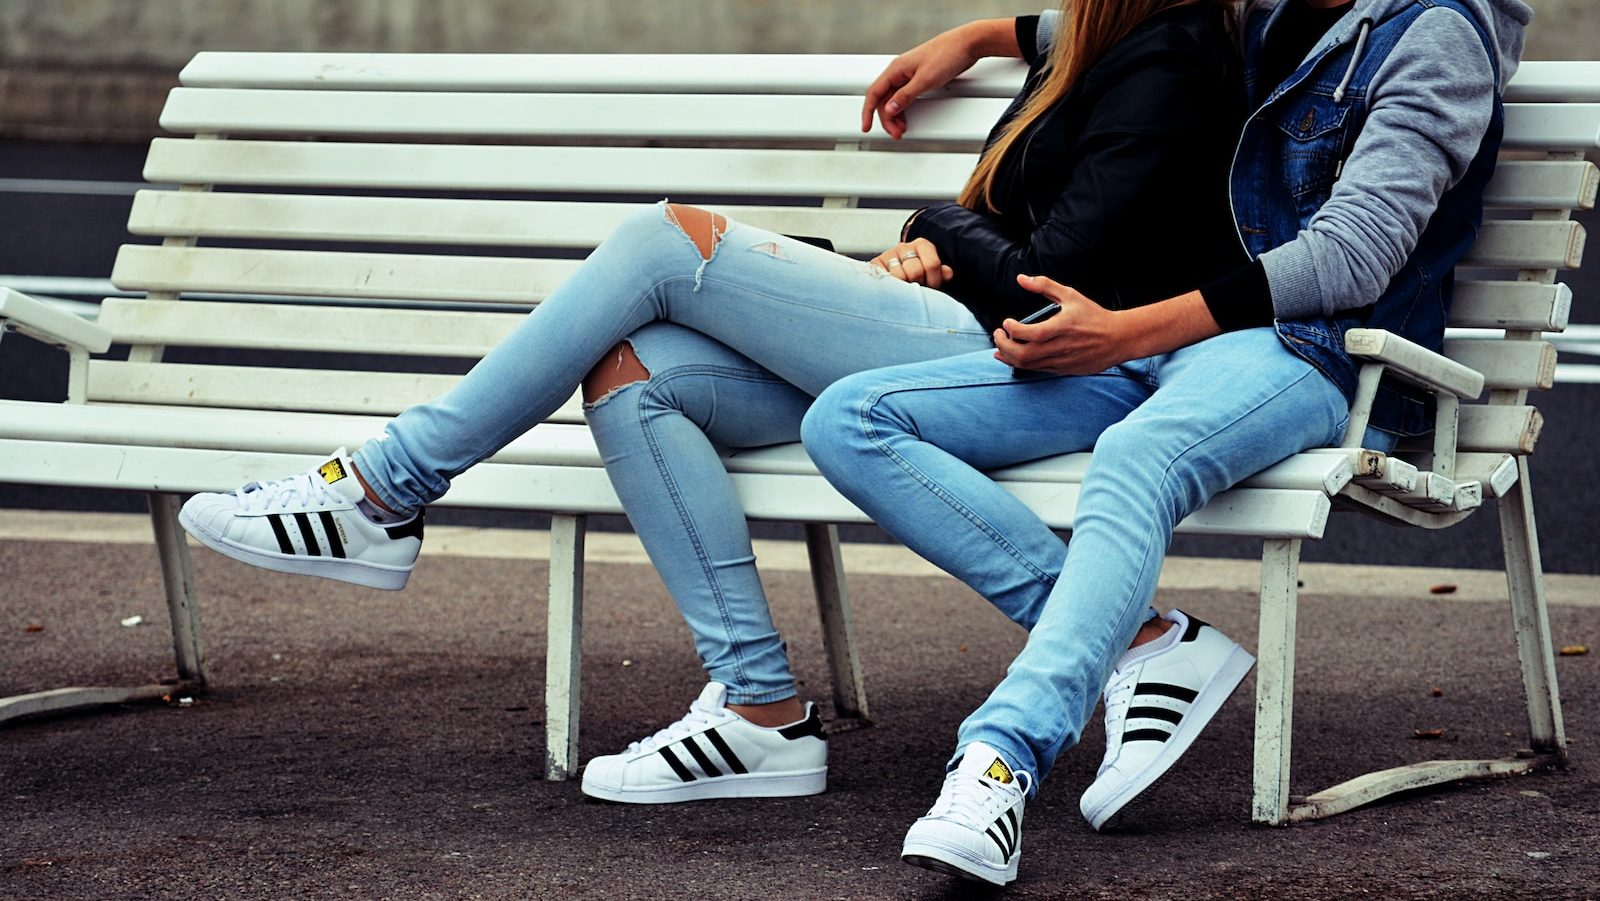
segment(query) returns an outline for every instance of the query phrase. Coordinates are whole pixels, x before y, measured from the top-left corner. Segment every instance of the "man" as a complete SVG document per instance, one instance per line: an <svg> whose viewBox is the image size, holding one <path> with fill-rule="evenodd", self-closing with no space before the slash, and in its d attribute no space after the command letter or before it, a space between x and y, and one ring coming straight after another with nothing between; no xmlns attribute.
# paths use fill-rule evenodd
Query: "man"
<svg viewBox="0 0 1600 901"><path fill-rule="evenodd" d="M1018 283L1061 309L1036 325L1007 320L993 335L996 351L854 375L827 389L808 413L803 436L813 459L837 486L895 536L990 598L1038 597L1042 608L1025 647L988 700L963 723L939 800L908 832L902 857L914 864L1003 885L1016 877L1023 805L1062 749L1076 742L1104 685L1108 747L1103 765L1079 806L1096 829L1170 766L1248 669L1248 656L1215 630L1176 612L1160 619L1149 606L1172 528L1217 492L1293 453L1339 440L1357 371L1343 348L1343 330L1356 325L1388 329L1425 346L1440 347L1454 266L1474 238L1502 127L1499 95L1517 64L1530 9L1517 0L1262 0L1244 4L1239 21L1250 107L1228 185L1235 227L1249 262L1208 285L1134 309L1107 308L1057 280L1021 275ZM1060 15L980 22L947 33L898 58L867 92L863 125L875 112L891 135L903 134L907 107L1004 42L1007 27L1030 61L1050 46L1064 26ZM1068 548L980 470L1089 447L1095 448ZM1386 385L1363 444L1379 450L1430 427L1425 399ZM937 206L909 223L906 239L946 240ZM1162 247L1150 248L1151 266L1161 265ZM959 266L945 290L959 290Z"/></svg>

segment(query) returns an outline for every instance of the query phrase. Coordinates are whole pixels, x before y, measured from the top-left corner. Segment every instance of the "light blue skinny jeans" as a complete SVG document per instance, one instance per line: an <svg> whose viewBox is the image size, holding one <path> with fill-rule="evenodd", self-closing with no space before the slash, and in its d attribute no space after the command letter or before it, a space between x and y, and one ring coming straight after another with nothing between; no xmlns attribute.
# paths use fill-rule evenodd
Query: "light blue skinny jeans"
<svg viewBox="0 0 1600 901"><path fill-rule="evenodd" d="M803 422L803 439L811 458L838 489L913 550L965 582L1031 634L992 695L960 726L955 760L972 741L988 743L1014 767L1044 778L1060 751L1076 743L1115 664L1150 611L1160 570L1175 525L1218 492L1299 450L1334 443L1346 428L1346 400L1332 382L1283 346L1272 328L1227 333L1171 353L1132 361L1093 375L1018 379L988 351L863 373L837 381L816 399ZM1095 452L1081 487L1070 543L1065 543L1021 502L983 474L983 470L1092 447Z"/></svg>
<svg viewBox="0 0 1600 901"><path fill-rule="evenodd" d="M707 262L694 242L658 207L632 217L445 396L403 412L388 424L384 439L368 442L354 456L361 473L385 505L404 513L444 495L451 479L541 422L570 397L593 365L626 338L651 376L610 393L585 409L609 475L636 531L689 626L710 678L729 686L732 703L765 703L795 696L794 681L759 582L746 521L716 447L751 447L799 440L800 421L815 394L845 375L875 367L950 356L991 346L986 331L963 305L945 294L892 278L867 264L731 220Z"/></svg>

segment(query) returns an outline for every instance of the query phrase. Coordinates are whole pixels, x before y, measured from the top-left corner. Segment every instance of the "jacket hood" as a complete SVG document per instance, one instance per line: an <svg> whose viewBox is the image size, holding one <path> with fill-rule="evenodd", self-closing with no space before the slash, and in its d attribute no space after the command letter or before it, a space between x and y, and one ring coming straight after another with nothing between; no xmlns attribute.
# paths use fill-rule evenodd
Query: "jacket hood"
<svg viewBox="0 0 1600 901"><path fill-rule="evenodd" d="M1478 21L1488 32L1499 54L1499 88L1502 92L1516 70L1522 56L1525 30L1533 16L1533 10L1522 0L1460 0L1476 17ZM1354 7L1318 46L1318 50L1331 43L1344 43L1354 39L1362 21L1367 18L1379 23L1412 4L1413 0L1356 0ZM1296 0L1264 0L1274 8Z"/></svg>

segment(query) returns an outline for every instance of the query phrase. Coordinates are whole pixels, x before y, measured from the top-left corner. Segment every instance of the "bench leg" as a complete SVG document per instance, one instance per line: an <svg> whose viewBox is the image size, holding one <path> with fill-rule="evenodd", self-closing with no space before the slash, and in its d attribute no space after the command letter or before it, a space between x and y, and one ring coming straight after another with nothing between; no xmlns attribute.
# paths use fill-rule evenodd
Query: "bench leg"
<svg viewBox="0 0 1600 901"><path fill-rule="evenodd" d="M546 780L557 781L567 780L575 772L578 755L584 546L587 516L578 515L557 515L552 518L549 575L546 690Z"/></svg>
<svg viewBox="0 0 1600 901"><path fill-rule="evenodd" d="M190 555L185 534L177 518L182 501L176 494L150 493L148 500L154 534L161 566L173 638L178 677L197 689L205 685L204 646Z"/></svg>
<svg viewBox="0 0 1600 901"><path fill-rule="evenodd" d="M1299 539L1272 539L1264 542L1260 599L1254 765L1253 822L1264 825L1282 825L1288 822L1296 616L1300 543Z"/></svg>
<svg viewBox="0 0 1600 901"><path fill-rule="evenodd" d="M1519 478L1514 490L1500 500L1498 505L1511 608L1529 715L1531 747L1535 753L1557 755L1561 765L1566 761L1566 741L1555 668L1527 460L1518 458Z"/></svg>
<svg viewBox="0 0 1600 901"><path fill-rule="evenodd" d="M871 721L864 686L864 677L855 645L837 527L830 524L807 524L804 528L814 589L821 621L823 642L829 664L836 717L857 719L863 725Z"/></svg>

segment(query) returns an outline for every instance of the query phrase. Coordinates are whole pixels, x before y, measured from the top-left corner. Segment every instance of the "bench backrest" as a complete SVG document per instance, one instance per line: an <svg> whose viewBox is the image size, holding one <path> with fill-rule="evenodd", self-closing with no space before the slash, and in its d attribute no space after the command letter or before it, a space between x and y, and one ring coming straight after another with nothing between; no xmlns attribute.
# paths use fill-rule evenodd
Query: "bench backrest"
<svg viewBox="0 0 1600 901"><path fill-rule="evenodd" d="M958 190L985 135L1021 81L1020 65L992 60L912 110L913 130L903 143L859 133L859 91L888 61L880 56L596 56L202 53L187 67L160 120L176 137L153 142L144 176L181 189L139 192L129 230L162 243L122 247L112 281L147 298L106 300L100 322L133 348L127 361L93 359L75 391L77 401L390 414L441 393L455 377L391 371L339 372L344 390L329 393L326 369L161 363L164 346L476 358L492 346L630 212L663 196L698 203L779 232L828 236L842 253L868 256L888 246L910 209ZM1600 134L1600 64L1527 64L1509 91L1506 155L1490 189L1490 220L1463 266L1451 325L1485 331L1450 340L1448 353L1485 373L1495 409L1472 407L1462 416L1463 451L1529 452L1539 419L1525 403L1526 391L1551 385L1555 351L1537 335L1565 328L1571 297L1555 273L1580 263L1584 234L1569 213L1595 203L1597 169L1582 158ZM553 418L582 421L574 403Z"/></svg>

